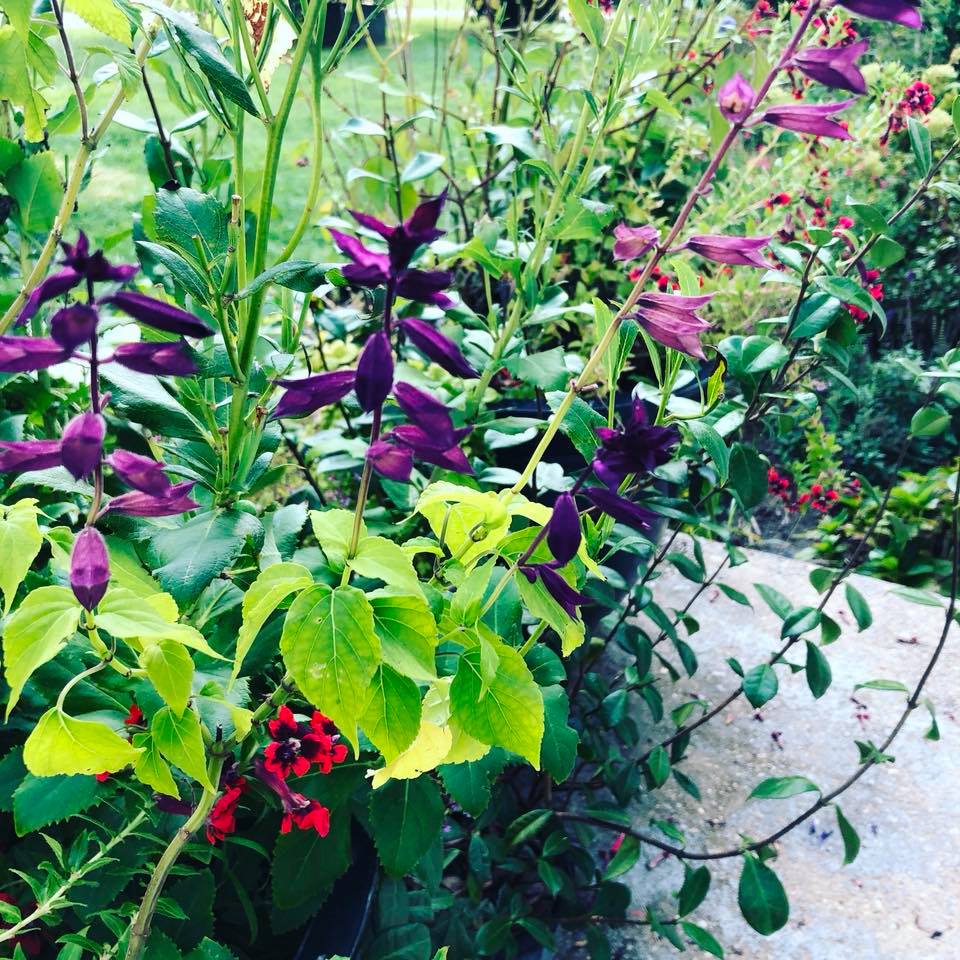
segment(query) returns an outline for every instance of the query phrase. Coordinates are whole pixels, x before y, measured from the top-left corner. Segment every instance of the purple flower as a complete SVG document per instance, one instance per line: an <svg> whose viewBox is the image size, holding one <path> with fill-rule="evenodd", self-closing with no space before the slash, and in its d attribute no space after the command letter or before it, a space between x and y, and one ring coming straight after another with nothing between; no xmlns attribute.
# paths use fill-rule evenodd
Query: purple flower
<svg viewBox="0 0 960 960"><path fill-rule="evenodd" d="M847 90L857 94L864 94L867 90L866 82L856 63L857 58L867 51L869 44L865 39L852 44L827 47L813 47L804 49L795 54L790 65L800 70L808 77L828 87Z"/></svg>
<svg viewBox="0 0 960 960"><path fill-rule="evenodd" d="M154 793L153 798L156 809L163 813L182 816L187 816L192 812L194 808L192 803L164 794Z"/></svg>
<svg viewBox="0 0 960 960"><path fill-rule="evenodd" d="M0 336L0 372L10 373L31 371L46 368L66 360L69 356L69 351L52 339L44 338Z"/></svg>
<svg viewBox="0 0 960 960"><path fill-rule="evenodd" d="M337 370L297 380L276 380L276 384L287 388L271 415L271 419L302 416L312 413L321 408L336 403L354 388L356 374L355 370Z"/></svg>
<svg viewBox="0 0 960 960"><path fill-rule="evenodd" d="M354 211L350 212L361 225L377 233L387 241L388 253L391 266L396 271L402 270L408 266L414 254L419 247L432 242L442 236L444 231L437 229L436 225L446 200L446 189L439 195L429 199L418 205L409 218L398 226L391 226L372 216Z"/></svg>
<svg viewBox="0 0 960 960"><path fill-rule="evenodd" d="M534 583L538 577L548 592L571 619L577 619L578 615L577 607L588 602L588 598L574 589L549 563L521 566L520 570L530 583Z"/></svg>
<svg viewBox="0 0 960 960"><path fill-rule="evenodd" d="M637 259L658 243L660 237L659 230L651 224L638 227L631 227L621 222L614 228L615 244L613 250L614 260L627 261Z"/></svg>
<svg viewBox="0 0 960 960"><path fill-rule="evenodd" d="M71 352L77 347L84 343L89 342L95 335L99 318L97 310L93 307L84 303L75 303L59 310L51 318L51 335L53 340L62 346L65 351Z"/></svg>
<svg viewBox="0 0 960 960"><path fill-rule="evenodd" d="M480 375L468 362L459 348L451 339L442 334L427 323L417 318L405 318L400 321L400 326L414 347L430 360L436 363L450 374L464 378L475 378Z"/></svg>
<svg viewBox="0 0 960 960"><path fill-rule="evenodd" d="M688 249L698 255L722 264L751 266L761 268L770 268L771 264L758 252L769 243L771 237L765 236L751 238L729 235L697 235L688 239L679 249Z"/></svg>
<svg viewBox="0 0 960 960"><path fill-rule="evenodd" d="M382 330L370 335L358 359L355 382L355 392L361 407L366 413L381 408L393 385L394 367L389 336Z"/></svg>
<svg viewBox="0 0 960 960"><path fill-rule="evenodd" d="M853 139L848 130L835 120L830 119L831 115L835 114L847 108L855 102L855 97L841 102L818 104L784 103L768 107L757 117L755 122L766 122L790 131L845 140Z"/></svg>
<svg viewBox="0 0 960 960"><path fill-rule="evenodd" d="M573 496L569 493L562 493L556 499L547 530L547 544L557 564L563 566L570 562L576 554L581 541L581 531L579 514Z"/></svg>
<svg viewBox="0 0 960 960"><path fill-rule="evenodd" d="M193 315L172 304L139 293L127 291L121 291L102 298L97 302L111 304L134 319L162 331L180 335L200 338L210 336L213 332L209 326Z"/></svg>
<svg viewBox="0 0 960 960"><path fill-rule="evenodd" d="M0 441L0 472L25 472L52 468L62 464L61 444L60 440L32 440L28 441Z"/></svg>
<svg viewBox="0 0 960 960"><path fill-rule="evenodd" d="M188 376L197 372L196 364L190 354L186 341L181 341L159 343L137 342L119 345L114 352L112 359L123 366L140 373L158 376Z"/></svg>
<svg viewBox="0 0 960 960"><path fill-rule="evenodd" d="M656 518L655 514L630 500L605 487L589 487L584 492L588 498L596 507L616 520L638 529L649 530Z"/></svg>
<svg viewBox="0 0 960 960"><path fill-rule="evenodd" d="M621 428L617 429L603 427L596 430L601 442L594 455L592 465L595 473L612 491L616 491L628 475L647 473L668 462L673 448L680 439L674 427L650 426L642 399L634 399L631 420Z"/></svg>
<svg viewBox="0 0 960 960"><path fill-rule="evenodd" d="M139 491L132 491L113 498L103 512L111 512L143 517L158 517L176 515L196 509L200 506L188 496L196 483L189 481L183 483L172 485L161 495L154 495Z"/></svg>
<svg viewBox="0 0 960 960"><path fill-rule="evenodd" d="M105 594L110 577L109 559L106 545L100 533L93 527L87 526L77 535L72 548L70 568L70 585L77 599L86 610L91 610L98 604Z"/></svg>
<svg viewBox="0 0 960 960"><path fill-rule="evenodd" d="M72 289L81 282L82 278L78 272L69 267L48 277L35 287L27 299L17 321L18 325L23 324L36 315L39 307L50 300L62 295Z"/></svg>
<svg viewBox="0 0 960 960"><path fill-rule="evenodd" d="M663 293L645 292L637 299L634 317L653 338L666 346L705 360L699 337L712 326L696 314L696 310L709 302L713 295L683 296Z"/></svg>
<svg viewBox="0 0 960 960"><path fill-rule="evenodd" d="M861 16L877 20L892 22L914 29L922 29L922 20L918 9L919 5L908 0L842 0L840 5Z"/></svg>
<svg viewBox="0 0 960 960"><path fill-rule="evenodd" d="M80 479L92 473L100 463L105 432L105 420L98 414L88 411L71 419L63 430L61 442L62 463L76 479Z"/></svg>
<svg viewBox="0 0 960 960"><path fill-rule="evenodd" d="M101 282L105 281L126 282L138 272L138 265L112 264L107 260L102 249L89 253L89 240L83 231L79 231L76 244L72 245L65 242L61 244L64 251L63 264L91 282Z"/></svg>
<svg viewBox="0 0 960 960"><path fill-rule="evenodd" d="M369 445L366 456L373 469L386 478L400 482L405 482L409 480L413 465L413 452L410 448L392 444L384 440L379 440Z"/></svg>
<svg viewBox="0 0 960 960"><path fill-rule="evenodd" d="M118 449L106 458L106 462L126 485L142 492L154 495L164 495L172 485L164 472L164 464L149 457Z"/></svg>
<svg viewBox="0 0 960 960"><path fill-rule="evenodd" d="M720 112L728 121L735 122L745 119L750 113L753 107L755 99L755 91L739 71L718 89L717 101Z"/></svg>

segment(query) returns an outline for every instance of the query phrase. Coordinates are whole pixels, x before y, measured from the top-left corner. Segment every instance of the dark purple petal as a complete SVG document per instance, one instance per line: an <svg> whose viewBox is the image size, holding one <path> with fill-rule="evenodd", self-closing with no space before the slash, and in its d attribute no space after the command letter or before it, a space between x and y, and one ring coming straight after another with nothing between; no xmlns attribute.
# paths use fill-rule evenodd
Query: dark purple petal
<svg viewBox="0 0 960 960"><path fill-rule="evenodd" d="M193 501L189 496L195 484L191 481L171 486L164 495L157 496L137 491L133 491L113 498L104 510L132 516L151 517L160 517L180 514L198 508L199 504Z"/></svg>
<svg viewBox="0 0 960 960"><path fill-rule="evenodd" d="M100 463L105 432L105 422L102 416L88 411L75 417L68 422L62 433L61 441L62 463L76 479L80 479L92 473Z"/></svg>
<svg viewBox="0 0 960 960"><path fill-rule="evenodd" d="M339 401L354 387L356 375L355 370L337 370L298 380L279 380L275 383L288 388L271 414L271 419L302 416Z"/></svg>
<svg viewBox="0 0 960 960"><path fill-rule="evenodd" d="M589 487L583 491L593 504L603 512L617 520L630 526L644 530L649 530L657 516L652 512L604 487Z"/></svg>
<svg viewBox="0 0 960 960"><path fill-rule="evenodd" d="M138 265L114 265L107 260L102 250L98 250L90 255L88 239L83 231L79 231L76 244L61 243L64 253L62 263L90 282L111 281L125 282L133 277L138 271Z"/></svg>
<svg viewBox="0 0 960 960"><path fill-rule="evenodd" d="M845 140L854 139L848 131L830 116L847 108L855 102L855 97L841 102L821 104L810 104L788 103L770 106L757 118L757 122L766 122L790 131Z"/></svg>
<svg viewBox="0 0 960 960"><path fill-rule="evenodd" d="M367 452L367 459L375 471L391 480L402 482L408 481L412 472L413 460L413 453L412 449L392 444L384 440L378 440L370 445Z"/></svg>
<svg viewBox="0 0 960 960"><path fill-rule="evenodd" d="M676 428L649 425L642 400L635 399L631 421L621 429L599 428L595 431L602 442L595 453L592 465L595 472L611 491L616 491L627 476L634 474L645 474L668 462L679 438Z"/></svg>
<svg viewBox="0 0 960 960"><path fill-rule="evenodd" d="M100 299L98 303L109 303L140 322L165 332L199 338L212 335L212 329L198 318L179 307L140 293L128 291L121 291Z"/></svg>
<svg viewBox="0 0 960 960"><path fill-rule="evenodd" d="M156 793L153 797L155 808L161 812L174 815L187 816L194 810L193 805L186 801L168 795Z"/></svg>
<svg viewBox="0 0 960 960"><path fill-rule="evenodd" d="M164 465L150 457L140 455L119 449L106 458L107 463L125 484L137 490L155 495L162 495L170 489L171 484L164 471Z"/></svg>
<svg viewBox="0 0 960 960"><path fill-rule="evenodd" d="M46 338L0 336L0 372L10 373L31 371L46 368L69 359L70 352L54 340Z"/></svg>
<svg viewBox="0 0 960 960"><path fill-rule="evenodd" d="M405 382L399 382L394 385L394 397L412 424L417 425L430 439L434 450L445 450L457 443L450 414L444 404L431 395Z"/></svg>
<svg viewBox="0 0 960 960"><path fill-rule="evenodd" d="M125 367L141 373L159 376L188 376L197 372L197 368L190 354L188 345L183 340L170 343L152 343L142 342L123 344L117 347L112 358Z"/></svg>
<svg viewBox="0 0 960 960"><path fill-rule="evenodd" d="M855 61L868 49L868 41L863 40L852 44L827 47L814 47L803 49L793 56L791 64L813 80L832 88L843 89L858 94L864 94L867 90L866 82Z"/></svg>
<svg viewBox="0 0 960 960"><path fill-rule="evenodd" d="M87 526L77 535L72 548L70 568L70 585L77 599L86 610L91 611L104 596L110 579L110 568L106 544L99 532L93 527Z"/></svg>
<svg viewBox="0 0 960 960"><path fill-rule="evenodd" d="M472 367L454 342L427 323L417 318L407 318L400 321L401 327L412 344L430 360L436 363L451 374L465 378L475 378L480 375Z"/></svg>
<svg viewBox="0 0 960 960"><path fill-rule="evenodd" d="M614 260L627 261L636 259L652 248L659 240L660 234L658 229L651 224L638 227L631 227L626 224L622 223L613 228L616 241L613 250Z"/></svg>
<svg viewBox="0 0 960 960"><path fill-rule="evenodd" d="M717 101L721 114L730 121L734 122L744 119L750 112L755 101L755 92L749 83L739 71L718 89Z"/></svg>
<svg viewBox="0 0 960 960"><path fill-rule="evenodd" d="M76 303L68 307L58 310L51 318L51 331L52 339L62 346L66 351L72 351L83 343L89 342L95 334L99 318L96 308L84 303Z"/></svg>
<svg viewBox="0 0 960 960"><path fill-rule="evenodd" d="M429 243L441 236L443 232L436 229L436 225L445 204L448 190L444 189L442 193L419 204L402 226L409 236L421 238L420 243Z"/></svg>
<svg viewBox="0 0 960 960"><path fill-rule="evenodd" d="M581 541L581 531L579 514L573 496L569 493L562 493L556 499L547 530L547 544L554 558L561 567L571 561L576 554Z"/></svg>
<svg viewBox="0 0 960 960"><path fill-rule="evenodd" d="M62 295L79 284L83 277L75 270L69 267L48 277L32 290L18 318L18 324L22 324L35 316L40 306L50 300Z"/></svg>
<svg viewBox="0 0 960 960"><path fill-rule="evenodd" d="M396 292L401 296L412 301L433 304L445 309L452 305L453 301L441 292L452 284L453 275L445 271L404 270L399 276L396 288Z"/></svg>
<svg viewBox="0 0 960 960"><path fill-rule="evenodd" d="M389 264L389 259L387 255L369 250L359 239L329 227L329 232L338 248L358 266L379 268L386 275Z"/></svg>
<svg viewBox="0 0 960 960"><path fill-rule="evenodd" d="M554 599L572 619L578 619L578 612L577 607L588 602L588 598L575 589L549 564L536 564L520 567L522 573L532 584L538 576L543 585Z"/></svg>
<svg viewBox="0 0 960 960"><path fill-rule="evenodd" d="M350 263L341 267L341 273L352 285L368 288L372 288L383 285L388 281L389 277L387 272L379 266L375 265L364 266Z"/></svg>
<svg viewBox="0 0 960 960"><path fill-rule="evenodd" d="M373 216L356 211L350 210L351 215L355 218L360 225L374 232L387 239L392 235L397 228L387 224L383 221ZM332 228L329 232L333 233Z"/></svg>
<svg viewBox="0 0 960 960"><path fill-rule="evenodd" d="M24 472L47 469L62 465L61 443L59 440L33 440L29 441L0 441L0 472Z"/></svg>
<svg viewBox="0 0 960 960"><path fill-rule="evenodd" d="M463 451L456 445L444 451L440 452L425 449L418 458L426 462L431 463L449 471L473 476L475 472Z"/></svg>
<svg viewBox="0 0 960 960"><path fill-rule="evenodd" d="M914 29L922 29L922 20L918 8L920 4L904 0L842 0L841 6L861 16L872 19L896 23Z"/></svg>
<svg viewBox="0 0 960 960"><path fill-rule="evenodd" d="M355 389L356 395L362 409L367 412L380 408L393 387L394 366L389 336L382 330L370 335L359 358L356 373Z"/></svg>
<svg viewBox="0 0 960 960"><path fill-rule="evenodd" d="M721 264L750 266L760 268L770 268L771 264L766 260L759 251L770 242L771 236L743 237L731 235L698 235L692 237L683 244L681 249L686 248L701 256Z"/></svg>

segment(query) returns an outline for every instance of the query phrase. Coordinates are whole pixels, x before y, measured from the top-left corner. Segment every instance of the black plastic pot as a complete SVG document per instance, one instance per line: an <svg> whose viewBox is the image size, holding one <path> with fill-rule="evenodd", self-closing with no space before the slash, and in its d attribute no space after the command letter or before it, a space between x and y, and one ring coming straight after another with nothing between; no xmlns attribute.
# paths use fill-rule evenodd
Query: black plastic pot
<svg viewBox="0 0 960 960"><path fill-rule="evenodd" d="M346 7L344 3L330 3L327 8L323 40L323 48L329 48L335 44L342 28ZM385 11L381 10L369 23L369 34L375 44L380 45L385 44L387 20ZM349 28L347 36L353 33L360 25L356 15L351 11Z"/></svg>
<svg viewBox="0 0 960 960"><path fill-rule="evenodd" d="M472 5L478 14L485 17L492 13L496 16L500 9L504 8L502 26L508 29L514 29L529 18L532 11L534 20L551 20L556 19L559 8L558 0L472 0Z"/></svg>

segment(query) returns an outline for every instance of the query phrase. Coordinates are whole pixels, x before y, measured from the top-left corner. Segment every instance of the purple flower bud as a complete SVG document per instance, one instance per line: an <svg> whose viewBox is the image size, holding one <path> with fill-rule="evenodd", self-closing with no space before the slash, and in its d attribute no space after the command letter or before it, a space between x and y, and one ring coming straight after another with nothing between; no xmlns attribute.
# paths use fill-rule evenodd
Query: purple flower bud
<svg viewBox="0 0 960 960"><path fill-rule="evenodd" d="M127 368L141 373L158 376L188 376L197 372L197 368L190 354L188 346L184 340L174 342L160 343L139 342L122 344L115 349L112 359Z"/></svg>
<svg viewBox="0 0 960 960"><path fill-rule="evenodd" d="M576 554L581 541L581 531L579 514L573 496L569 493L562 493L556 499L547 530L547 543L554 558L559 566L563 566L570 562Z"/></svg>
<svg viewBox="0 0 960 960"><path fill-rule="evenodd" d="M827 47L814 47L803 49L793 56L791 64L813 80L832 88L843 89L858 94L864 94L867 90L866 82L856 63L857 58L867 51L869 45L866 39L852 44Z"/></svg>
<svg viewBox="0 0 960 960"><path fill-rule="evenodd" d="M62 433L61 443L63 464L77 480L92 473L100 463L105 432L105 422L102 416L88 411L75 417L68 422Z"/></svg>
<svg viewBox="0 0 960 960"><path fill-rule="evenodd" d="M718 263L730 265L741 265L762 268L770 268L771 264L758 252L769 243L771 237L765 236L752 238L729 235L698 235L690 238L679 249L688 249L697 254Z"/></svg>
<svg viewBox="0 0 960 960"><path fill-rule="evenodd" d="M99 532L93 527L87 526L77 536L72 547L70 571L70 585L77 599L86 610L91 610L98 604L105 594L110 577L109 559L106 544Z"/></svg>
<svg viewBox="0 0 960 960"><path fill-rule="evenodd" d="M755 100L755 92L743 75L738 71L724 84L719 89L717 99L718 106L723 116L731 122L741 121L749 115Z"/></svg>
<svg viewBox="0 0 960 960"><path fill-rule="evenodd" d="M436 363L451 374L465 378L475 378L480 376L469 363L455 343L450 339L436 330L426 322L416 318L407 318L400 321L400 325L412 344L430 360Z"/></svg>
<svg viewBox="0 0 960 960"><path fill-rule="evenodd" d="M331 228L329 232L337 247L353 262L340 268L343 276L353 284L364 287L374 287L386 283L390 270L390 261L387 255L370 250L358 239Z"/></svg>
<svg viewBox="0 0 960 960"><path fill-rule="evenodd" d="M382 330L370 335L362 351L357 365L355 385L356 395L362 409L367 412L380 408L393 387L394 366L389 336Z"/></svg>
<svg viewBox="0 0 960 960"><path fill-rule="evenodd" d="M712 326L696 314L695 310L707 304L713 295L704 295L691 297L662 293L645 292L637 300L635 318L652 337L666 346L705 360L699 337Z"/></svg>
<svg viewBox="0 0 960 960"><path fill-rule="evenodd" d="M549 564L536 564L520 567L521 572L529 582L534 583L538 577L549 593L571 619L577 619L578 615L577 607L588 602L588 598L576 590Z"/></svg>
<svg viewBox="0 0 960 960"><path fill-rule="evenodd" d="M64 361L69 358L69 351L52 339L44 338L0 336L0 372L8 373L23 372L43 369Z"/></svg>
<svg viewBox="0 0 960 960"><path fill-rule="evenodd" d="M454 276L448 271L427 271L412 269L407 269L402 272L397 279L396 292L401 296L413 301L435 305L442 309L446 309L453 305L453 301L441 291L450 286Z"/></svg>
<svg viewBox="0 0 960 960"><path fill-rule="evenodd" d="M277 385L287 387L286 391L271 414L270 419L301 416L312 413L321 408L337 402L353 389L356 377L355 370L337 370L298 380L277 380Z"/></svg>
<svg viewBox="0 0 960 960"><path fill-rule="evenodd" d="M120 291L100 299L98 303L109 303L128 315L141 322L162 331L180 335L200 338L210 336L213 332L209 326L193 315L174 305L139 293L127 291Z"/></svg>
<svg viewBox="0 0 960 960"><path fill-rule="evenodd" d="M650 529L656 517L652 512L604 487L589 487L584 492L590 500L596 507L616 520L631 526L645 531Z"/></svg>
<svg viewBox="0 0 960 960"><path fill-rule="evenodd" d="M631 227L621 222L614 229L614 235L616 240L613 250L614 260L627 261L637 259L658 243L660 236L659 230L651 224L638 227Z"/></svg>
<svg viewBox="0 0 960 960"><path fill-rule="evenodd" d="M199 508L199 504L192 500L189 495L195 485L194 481L190 481L170 486L164 494L158 496L138 491L133 491L113 498L104 511L124 514L129 516L158 517L176 515Z"/></svg>
<svg viewBox="0 0 960 960"><path fill-rule="evenodd" d="M861 16L872 19L896 23L914 29L922 29L922 21L918 8L919 4L906 0L842 0L840 5Z"/></svg>
<svg viewBox="0 0 960 960"><path fill-rule="evenodd" d="M164 464L145 456L118 449L105 459L107 463L125 484L137 490L154 495L164 495L172 485L164 472Z"/></svg>
<svg viewBox="0 0 960 960"><path fill-rule="evenodd" d="M48 277L37 286L31 292L18 318L18 324L24 324L36 314L40 306L52 299L62 295L78 285L83 278L76 270L69 267Z"/></svg>
<svg viewBox="0 0 960 960"><path fill-rule="evenodd" d="M395 481L402 482L408 481L412 472L413 460L413 450L406 447L393 445L385 440L378 440L371 444L367 451L367 459L374 470L383 476Z"/></svg>
<svg viewBox="0 0 960 960"><path fill-rule="evenodd" d="M767 107L755 122L766 122L789 131L845 140L853 139L848 130L837 121L830 119L830 116L846 109L855 102L855 98L835 103L811 104L786 103Z"/></svg>
<svg viewBox="0 0 960 960"><path fill-rule="evenodd" d="M52 339L62 346L66 351L72 351L82 344L90 341L95 334L99 318L96 309L85 303L76 303L68 307L58 310L51 318L51 331Z"/></svg>
<svg viewBox="0 0 960 960"><path fill-rule="evenodd" d="M30 441L0 441L0 472L24 472L47 469L62 465L61 443L59 440L34 440Z"/></svg>

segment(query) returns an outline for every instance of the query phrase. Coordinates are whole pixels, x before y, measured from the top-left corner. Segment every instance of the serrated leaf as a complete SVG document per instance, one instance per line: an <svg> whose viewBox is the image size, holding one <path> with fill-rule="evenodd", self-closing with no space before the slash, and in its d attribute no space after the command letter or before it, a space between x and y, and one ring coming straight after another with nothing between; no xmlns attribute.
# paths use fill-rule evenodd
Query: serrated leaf
<svg viewBox="0 0 960 960"><path fill-rule="evenodd" d="M134 746L142 748L143 752L134 766L134 775L142 782L151 787L158 793L176 798L180 796L179 789L170 771L169 766L163 758L152 736L148 733L134 734L133 741Z"/></svg>
<svg viewBox="0 0 960 960"><path fill-rule="evenodd" d="M440 830L443 820L443 805L438 785L426 775L415 779L403 780L392 780L372 793L370 804L370 824L378 855L387 873L393 876L402 876L411 870L432 845Z"/></svg>
<svg viewBox="0 0 960 960"><path fill-rule="evenodd" d="M126 17L112 0L70 0L69 11L79 17L96 30L117 41L124 47L131 47L131 31L130 24Z"/></svg>
<svg viewBox="0 0 960 960"><path fill-rule="evenodd" d="M207 790L214 790L207 773L206 755L199 721L193 710L188 710L179 718L168 707L164 707L155 713L150 725L150 734L163 757L196 780Z"/></svg>
<svg viewBox="0 0 960 960"><path fill-rule="evenodd" d="M370 696L359 723L368 738L381 752L388 763L407 748L414 740L420 728L421 716L421 698L417 683L382 663L377 669L370 683Z"/></svg>
<svg viewBox="0 0 960 960"><path fill-rule="evenodd" d="M0 506L0 557L4 558L0 564L0 590L3 596L5 613L9 614L17 589L23 581L42 545L42 538L37 520L38 512L35 499L22 499L8 507Z"/></svg>
<svg viewBox="0 0 960 960"><path fill-rule="evenodd" d="M13 805L14 823L18 836L23 836L64 820L87 809L98 801L98 783L94 777L77 775L67 776L38 777L28 773L13 794Z"/></svg>
<svg viewBox="0 0 960 960"><path fill-rule="evenodd" d="M372 594L369 598L374 618L374 629L381 643L384 662L400 673L416 681L429 681L436 678L435 650L437 643L437 626L430 608L422 597Z"/></svg>
<svg viewBox="0 0 960 960"><path fill-rule="evenodd" d="M137 761L141 752L103 723L74 719L55 706L42 715L24 745L24 763L29 771L40 778L64 774L96 774L102 772L115 772Z"/></svg>
<svg viewBox="0 0 960 960"><path fill-rule="evenodd" d="M172 640L146 641L139 658L140 665L145 669L149 679L164 701L177 716L183 715L190 697L194 668L193 660L186 648Z"/></svg>
<svg viewBox="0 0 960 960"><path fill-rule="evenodd" d="M347 561L352 570L363 577L380 580L390 585L414 594L421 593L420 584L410 556L396 543L383 537L375 536L366 536L359 540L356 551Z"/></svg>

